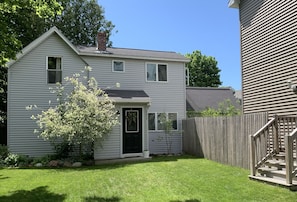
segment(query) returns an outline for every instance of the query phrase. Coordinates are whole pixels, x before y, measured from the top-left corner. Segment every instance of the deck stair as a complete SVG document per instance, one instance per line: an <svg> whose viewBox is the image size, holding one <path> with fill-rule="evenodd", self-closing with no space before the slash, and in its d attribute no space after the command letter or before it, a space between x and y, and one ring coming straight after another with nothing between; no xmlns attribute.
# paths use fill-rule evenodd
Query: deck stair
<svg viewBox="0 0 297 202"><path fill-rule="evenodd" d="M253 135L250 136L250 159L251 173L249 176L250 179L256 180L288 188L293 191L297 191L297 160L296 156L297 150L297 117L282 117L276 116L273 118L269 122Z"/></svg>
<svg viewBox="0 0 297 202"><path fill-rule="evenodd" d="M272 157L264 162L263 166L259 167L256 172L255 176L251 175L249 176L250 178L255 180L262 181L272 184L276 184L281 186L286 187L294 191L297 191L297 175L293 176L292 182L291 184L286 182L286 168L285 153L281 152L283 153L276 154ZM296 169L297 167L297 162L296 164L294 160L294 163L293 168ZM293 158L296 160L296 157Z"/></svg>

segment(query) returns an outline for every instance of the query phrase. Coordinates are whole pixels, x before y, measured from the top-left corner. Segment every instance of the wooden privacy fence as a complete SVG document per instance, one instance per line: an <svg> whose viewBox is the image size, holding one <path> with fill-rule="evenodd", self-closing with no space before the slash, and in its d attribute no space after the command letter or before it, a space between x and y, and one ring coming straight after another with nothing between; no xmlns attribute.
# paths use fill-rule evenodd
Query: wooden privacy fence
<svg viewBox="0 0 297 202"><path fill-rule="evenodd" d="M239 116L227 117L197 117L183 120L183 149L185 153L191 154L199 157L206 158L221 163L248 169L250 168L249 136L255 133L268 122L268 113L258 113L256 114L251 114Z"/></svg>

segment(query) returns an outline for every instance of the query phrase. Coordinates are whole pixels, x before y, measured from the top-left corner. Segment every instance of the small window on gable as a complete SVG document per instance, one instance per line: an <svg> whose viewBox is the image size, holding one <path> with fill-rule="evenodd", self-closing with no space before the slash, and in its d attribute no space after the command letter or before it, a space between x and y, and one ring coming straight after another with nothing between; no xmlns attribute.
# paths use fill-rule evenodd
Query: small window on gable
<svg viewBox="0 0 297 202"><path fill-rule="evenodd" d="M167 81L167 65L165 64L159 64L151 63L147 63L146 66L146 73L147 81L165 82Z"/></svg>
<svg viewBox="0 0 297 202"><path fill-rule="evenodd" d="M125 70L125 65L124 61L118 61L114 60L112 64L112 71L115 72L124 72Z"/></svg>
<svg viewBox="0 0 297 202"><path fill-rule="evenodd" d="M47 83L52 84L58 83L62 83L62 58L60 57L47 57Z"/></svg>

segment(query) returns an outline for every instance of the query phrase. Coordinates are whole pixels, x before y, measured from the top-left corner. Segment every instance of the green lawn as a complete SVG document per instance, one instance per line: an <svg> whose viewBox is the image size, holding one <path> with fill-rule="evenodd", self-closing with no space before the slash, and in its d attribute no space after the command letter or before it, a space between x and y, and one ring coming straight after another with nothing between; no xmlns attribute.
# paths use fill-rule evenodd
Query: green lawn
<svg viewBox="0 0 297 202"><path fill-rule="evenodd" d="M157 157L149 162L108 165L70 169L0 169L0 201L53 201L57 202L62 201L107 201L111 202L124 201L151 201L155 202L160 201L171 202L228 201L297 201L297 193L286 189L265 184L249 180L248 175L249 171L242 169L219 164L208 160L195 158L188 156L180 157Z"/></svg>

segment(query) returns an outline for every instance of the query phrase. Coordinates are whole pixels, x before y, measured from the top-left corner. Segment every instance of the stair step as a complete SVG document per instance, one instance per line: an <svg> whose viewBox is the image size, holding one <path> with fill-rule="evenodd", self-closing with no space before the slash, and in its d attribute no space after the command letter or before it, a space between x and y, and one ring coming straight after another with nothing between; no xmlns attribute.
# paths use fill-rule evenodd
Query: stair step
<svg viewBox="0 0 297 202"><path fill-rule="evenodd" d="M293 191L297 191L297 181L293 180L292 184L288 184L286 183L286 179L279 179L266 177L260 176L255 176L249 175L249 178L255 180L265 182L271 184L277 184L283 187L288 188Z"/></svg>
<svg viewBox="0 0 297 202"><path fill-rule="evenodd" d="M262 175L263 176L264 176L272 178L280 178L285 179L286 177L286 170L282 169L283 170L279 170L276 168L262 167L258 169L258 173Z"/></svg>
<svg viewBox="0 0 297 202"><path fill-rule="evenodd" d="M270 167L275 167L279 169L280 170L283 168L285 168L286 164L284 161L281 161L273 159L274 160L268 160L265 162L265 166L266 165Z"/></svg>
<svg viewBox="0 0 297 202"><path fill-rule="evenodd" d="M276 159L278 159L285 160L286 154L283 152L279 152L281 153L275 154L273 158ZM296 154L293 154L293 159L296 159Z"/></svg>
<svg viewBox="0 0 297 202"><path fill-rule="evenodd" d="M285 168L286 166L286 162L282 160L279 160L274 159L270 160L268 160L264 163L268 166L275 167L282 169L280 168ZM294 168L295 168L297 167L297 163L295 160L293 163Z"/></svg>

